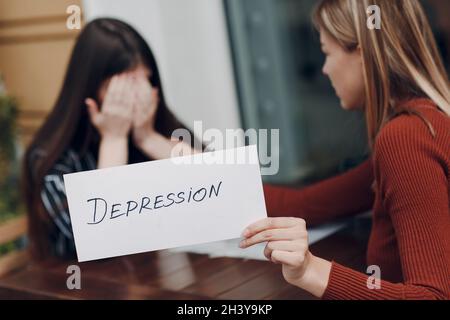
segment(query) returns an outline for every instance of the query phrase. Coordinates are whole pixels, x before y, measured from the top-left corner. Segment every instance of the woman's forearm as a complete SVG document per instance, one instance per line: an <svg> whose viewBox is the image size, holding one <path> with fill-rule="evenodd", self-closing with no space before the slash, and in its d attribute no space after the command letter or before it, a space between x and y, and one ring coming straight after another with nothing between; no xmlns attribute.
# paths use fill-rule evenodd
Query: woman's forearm
<svg viewBox="0 0 450 320"><path fill-rule="evenodd" d="M157 132L153 132L146 137L139 145L140 149L148 156L153 159L167 159L176 156L183 156L198 153L200 152L194 149L193 149L187 144L183 142L176 141L172 141L164 136Z"/></svg>
<svg viewBox="0 0 450 320"><path fill-rule="evenodd" d="M98 169L105 168L116 166L126 165L128 161L128 141L127 137L112 137L110 138L102 138L100 143L99 152Z"/></svg>
<svg viewBox="0 0 450 320"><path fill-rule="evenodd" d="M371 186L374 180L373 175L372 159L369 159L359 166L339 175L318 182L309 186L300 189L276 186L265 184L264 189L265 199L268 215L272 217L300 217L306 220L309 226L313 226L341 218L353 216L369 210L373 207L374 195Z"/></svg>

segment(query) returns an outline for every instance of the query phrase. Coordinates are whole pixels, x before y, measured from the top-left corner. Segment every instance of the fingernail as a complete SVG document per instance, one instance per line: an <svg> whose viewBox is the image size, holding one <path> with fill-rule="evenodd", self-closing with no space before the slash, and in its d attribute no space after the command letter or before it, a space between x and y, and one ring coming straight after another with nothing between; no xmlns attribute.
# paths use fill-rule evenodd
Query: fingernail
<svg viewBox="0 0 450 320"><path fill-rule="evenodd" d="M241 248L245 247L245 240L243 240L239 243L239 247Z"/></svg>
<svg viewBox="0 0 450 320"><path fill-rule="evenodd" d="M242 237L247 237L249 235L249 231L250 230L246 229L242 232Z"/></svg>

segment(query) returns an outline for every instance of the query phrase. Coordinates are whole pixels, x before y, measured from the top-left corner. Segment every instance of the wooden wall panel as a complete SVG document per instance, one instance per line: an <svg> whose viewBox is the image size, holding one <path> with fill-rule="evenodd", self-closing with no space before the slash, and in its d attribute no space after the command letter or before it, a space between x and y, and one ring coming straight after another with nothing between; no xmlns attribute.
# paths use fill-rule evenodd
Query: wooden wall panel
<svg viewBox="0 0 450 320"><path fill-rule="evenodd" d="M25 147L52 107L60 89L67 64L78 30L67 30L66 25L67 16L66 11L68 6L73 4L81 6L81 0L0 0L0 72L4 77L9 93L18 99L20 109L19 122L19 128L21 136L21 141Z"/></svg>

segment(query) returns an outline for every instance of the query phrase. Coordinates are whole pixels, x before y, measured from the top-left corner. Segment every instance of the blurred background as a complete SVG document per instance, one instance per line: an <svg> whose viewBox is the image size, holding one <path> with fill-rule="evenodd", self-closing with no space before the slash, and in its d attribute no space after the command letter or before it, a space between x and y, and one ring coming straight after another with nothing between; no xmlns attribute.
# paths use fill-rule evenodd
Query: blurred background
<svg viewBox="0 0 450 320"><path fill-rule="evenodd" d="M0 226L0 256L25 245L24 237L17 237L25 231L25 222L18 184L21 154L52 107L60 89L70 53L79 30L70 30L66 27L67 7L74 4L81 8L83 24L96 17L109 16L124 20L136 28L146 39L156 55L169 107L188 127L193 127L194 121L202 119L204 128L231 129L280 129L280 169L277 175L264 177L266 182L299 186L307 184L348 169L364 160L368 155L363 114L343 112L328 81L321 73L323 61L318 38L310 23L310 13L315 0L51 0L0 0ZM448 69L450 60L450 1L423 0ZM269 153L278 147L268 144ZM3 267L0 261L0 276Z"/></svg>

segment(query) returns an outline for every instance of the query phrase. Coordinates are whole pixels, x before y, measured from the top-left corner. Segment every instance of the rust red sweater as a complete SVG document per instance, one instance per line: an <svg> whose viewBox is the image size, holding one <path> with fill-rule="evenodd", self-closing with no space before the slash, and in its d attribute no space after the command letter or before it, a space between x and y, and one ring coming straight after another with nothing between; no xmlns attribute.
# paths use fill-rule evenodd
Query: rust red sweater
<svg viewBox="0 0 450 320"><path fill-rule="evenodd" d="M390 121L381 131L376 141L371 159L354 169L343 174L302 189L293 189L264 185L267 209L269 216L288 216L301 217L310 225L321 223L335 218L352 215L373 208L372 229L367 252L367 265L379 265L381 272L381 289L368 289L367 284L368 275L343 266L333 261L328 285L322 299L450 299L450 118L440 111L430 100L418 99L405 102L403 106L420 112L432 125L437 135L434 139L425 121L415 115L403 114ZM375 191L371 187L375 179Z"/></svg>

